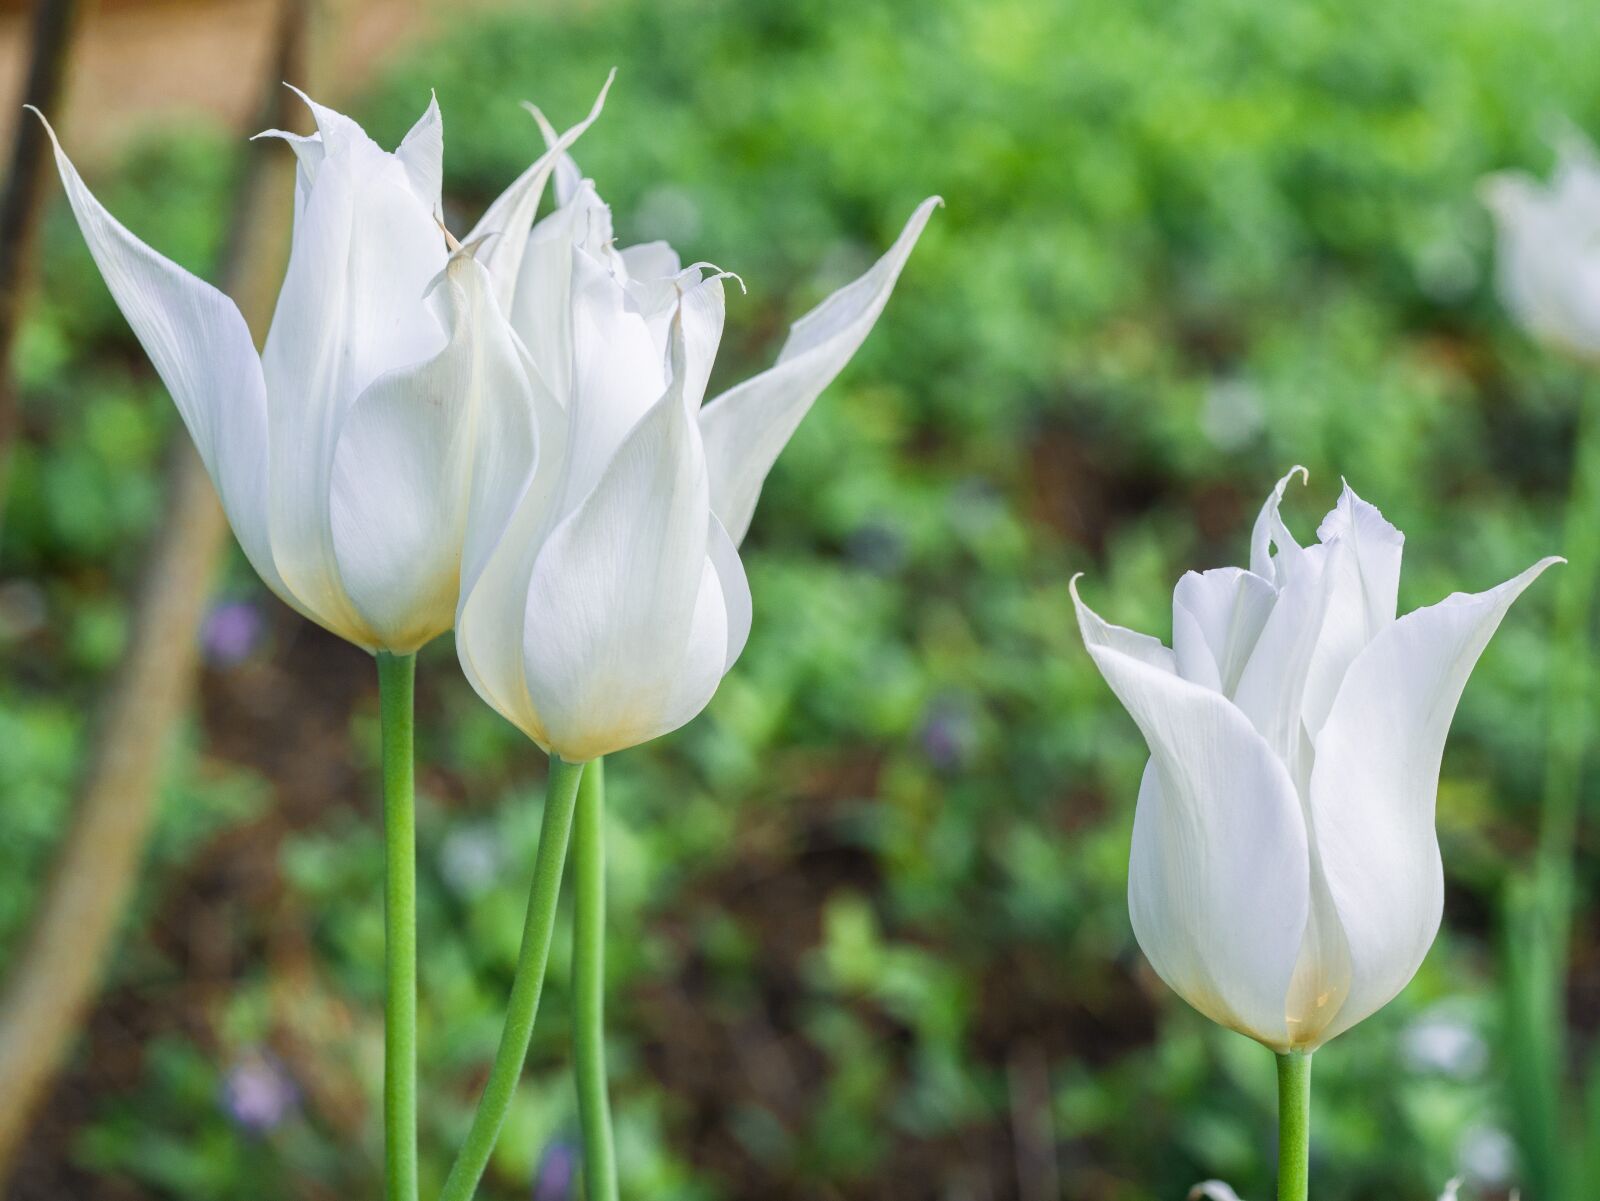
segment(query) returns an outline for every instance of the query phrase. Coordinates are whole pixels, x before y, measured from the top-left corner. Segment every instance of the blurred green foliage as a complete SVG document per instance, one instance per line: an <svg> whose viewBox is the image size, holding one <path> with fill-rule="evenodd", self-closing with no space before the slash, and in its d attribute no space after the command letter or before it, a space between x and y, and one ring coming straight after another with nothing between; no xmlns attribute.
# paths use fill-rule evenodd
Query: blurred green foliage
<svg viewBox="0 0 1600 1201"><path fill-rule="evenodd" d="M1126 851L1143 744L1080 650L1064 585L1079 570L1090 602L1118 622L1166 635L1170 586L1183 569L1241 561L1255 506L1292 462L1312 469L1286 508L1307 536L1344 475L1409 535L1402 609L1502 580L1558 545L1582 376L1525 344L1494 304L1477 178L1509 164L1544 169L1556 120L1600 128L1600 26L1577 0L1268 3L1263 0L880 0L603 0L471 18L391 70L354 111L392 146L436 88L446 118L448 220L459 232L539 148L523 97L565 122L583 112L611 64L621 69L605 114L577 149L628 242L660 237L742 275L716 380L726 384L771 361L786 323L872 260L924 194L945 197L877 331L799 433L770 481L745 552L758 614L749 648L708 712L687 730L612 762L612 1053L624 1194L661 1200L751 1197L1172 1201L1206 1176L1270 1196L1273 1067L1265 1051L1191 1014L1143 965L1125 917ZM174 758L159 847L104 1009L174 1012L121 1074L79 1066L89 1098L56 1149L80 1177L126 1176L156 1196L271 1198L375 1193L382 942L374 695L366 662L284 615L235 561L225 589L268 613L265 644L208 672L203 720ZM44 291L21 343L30 442L16 473L4 541L0 954L20 930L84 746L83 711L122 646L125 589L157 508L159 448L177 424L62 211L51 225ZM1402 998L1318 1055L1313 1174L1321 1201L1432 1197L1459 1171L1473 1196L1496 1197L1541 1169L1516 1158L1497 924L1502 890L1530 861L1540 780L1548 599L1539 588L1508 620L1467 691L1444 767L1438 818L1449 886L1444 934ZM482 1078L509 982L539 815L538 753L471 696L443 642L426 652L421 672L424 1189L437 1187ZM141 145L100 194L142 237L200 270L215 253L234 155L214 133L189 130ZM554 1188L575 1136L560 942L527 1076L490 1177L494 1198ZM1595 1013L1597 934L1588 908L1577 915L1571 1011ZM186 930L214 906L234 948L218 968ZM241 1082L283 1102L256 1125L236 1101Z"/></svg>

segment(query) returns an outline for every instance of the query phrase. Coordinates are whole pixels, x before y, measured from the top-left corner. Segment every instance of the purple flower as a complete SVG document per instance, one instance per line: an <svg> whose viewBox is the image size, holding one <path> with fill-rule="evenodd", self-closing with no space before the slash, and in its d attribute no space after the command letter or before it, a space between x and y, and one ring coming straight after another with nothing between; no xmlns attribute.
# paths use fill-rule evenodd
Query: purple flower
<svg viewBox="0 0 1600 1201"><path fill-rule="evenodd" d="M260 643L265 627L264 619L256 605L246 601L226 601L215 606L206 617L200 635L203 656L208 663L221 667L232 667L247 659Z"/></svg>
<svg viewBox="0 0 1600 1201"><path fill-rule="evenodd" d="M534 1178L531 1201L568 1201L573 1195L573 1187L577 1173L577 1156L575 1148L569 1143L558 1140L548 1145Z"/></svg>
<svg viewBox="0 0 1600 1201"><path fill-rule="evenodd" d="M268 1052L256 1050L244 1053L231 1066L222 1084L220 1103L225 1115L247 1134L259 1137L271 1132L292 1114L299 1104L299 1091L282 1062Z"/></svg>
<svg viewBox="0 0 1600 1201"><path fill-rule="evenodd" d="M959 697L943 697L932 702L925 711L917 737L923 753L933 768L942 773L956 773L965 766L975 748L977 734L970 705Z"/></svg>

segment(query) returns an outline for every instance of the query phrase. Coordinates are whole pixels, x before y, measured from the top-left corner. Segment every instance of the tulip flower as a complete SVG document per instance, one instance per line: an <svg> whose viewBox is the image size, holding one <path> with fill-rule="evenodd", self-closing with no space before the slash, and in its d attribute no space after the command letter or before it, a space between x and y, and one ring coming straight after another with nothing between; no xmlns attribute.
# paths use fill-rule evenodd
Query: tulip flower
<svg viewBox="0 0 1600 1201"><path fill-rule="evenodd" d="M1481 194L1496 223L1498 284L1503 303L1532 337L1554 348L1587 360L1600 360L1600 159L1591 145L1575 130L1561 141L1557 170L1548 187L1521 173L1507 172L1486 178Z"/></svg>
<svg viewBox="0 0 1600 1201"><path fill-rule="evenodd" d="M1173 646L1103 621L1072 592L1083 640L1102 675L1138 725L1151 751L1136 805L1129 875L1129 906L1136 939L1160 977L1204 1015L1278 1052L1285 1123L1284 1154L1303 1157L1285 1164L1284 1198L1304 1198L1304 1124L1310 1052L1386 1004L1412 978L1436 935L1442 914L1443 875L1433 819L1445 735L1472 668L1514 599L1557 558L1544 559L1509 581L1478 595L1463 595L1396 617L1403 535L1348 487L1319 527L1317 544L1301 547L1278 515L1289 474L1271 493L1253 529L1250 566L1187 573L1173 593Z"/></svg>
<svg viewBox="0 0 1600 1201"><path fill-rule="evenodd" d="M230 299L139 241L98 203L58 144L55 157L74 214L106 283L177 404L247 557L267 586L298 612L360 647L410 654L453 625L474 470L482 445L502 446L521 395L502 378L522 371L513 340L494 315L491 276L469 251L451 252L439 218L443 143L440 110L433 102L393 153L382 151L353 120L307 99L318 128L310 137L273 130L259 136L286 139L298 161L289 265L263 351L258 356L241 313ZM559 158L555 151L531 169L524 190L535 197ZM532 447L521 465L496 464L497 471L532 471ZM587 122L565 135L564 148Z"/></svg>
<svg viewBox="0 0 1600 1201"><path fill-rule="evenodd" d="M672 731L698 714L743 649L752 605L736 546L746 532L766 473L818 394L838 374L873 325L937 200L924 201L884 259L797 323L775 366L701 407L724 320L723 273L687 267L664 242L616 249L608 208L565 158L557 176L558 209L525 233L506 227L483 254L502 305L531 360L529 393L542 443L537 471L526 487L513 469L503 480L483 480L485 502L466 536L493 546L464 564L456 637L462 667L483 698L543 748L568 762L584 762ZM520 180L490 208L491 218L526 211Z"/></svg>
<svg viewBox="0 0 1600 1201"><path fill-rule="evenodd" d="M536 109L555 165L556 210L537 223L527 174L496 200L468 242L493 231L480 253L498 303L527 354L527 402L540 453L531 481L518 476L518 455L506 456L504 473L482 473L468 526L455 640L463 670L484 699L552 756L552 772L513 1006L467 1141L445 1185L441 1201L467 1201L488 1161L528 1046L553 927L554 902L569 834L574 854L574 1047L588 1196L614 1201L616 1189L603 1061L603 790L600 757L675 730L701 712L743 649L751 624L751 598L738 551L767 473L817 396L847 363L875 323L937 199L924 202L880 262L796 323L775 367L702 404L723 327L727 273L683 261L665 242L617 248L609 210Z"/></svg>

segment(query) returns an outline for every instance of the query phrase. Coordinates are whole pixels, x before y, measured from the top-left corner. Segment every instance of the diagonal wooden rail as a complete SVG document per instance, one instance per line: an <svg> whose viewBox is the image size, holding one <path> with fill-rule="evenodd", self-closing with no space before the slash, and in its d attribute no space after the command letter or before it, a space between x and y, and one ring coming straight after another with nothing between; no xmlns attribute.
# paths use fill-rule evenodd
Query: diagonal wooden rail
<svg viewBox="0 0 1600 1201"><path fill-rule="evenodd" d="M93 998L145 849L170 733L192 700L198 672L198 632L215 569L226 543L227 526L210 480L186 436L179 434L169 459L164 516L142 570L128 651L96 714L93 750L75 794L71 820L23 947L13 962L0 1001L0 1192L8 1178L35 1111L49 1090ZM233 216L218 275L222 288L240 298L248 321L258 330L265 317L263 279L280 267L287 228L279 217L293 180L288 156L251 150L238 183ZM283 0L265 94L263 127L289 125L282 80L303 79L309 0Z"/></svg>
<svg viewBox="0 0 1600 1201"><path fill-rule="evenodd" d="M13 350L36 260L40 220L54 167L48 139L36 120L19 120L0 204L0 528L3 524L13 450L19 426L18 399L12 371ZM46 112L58 111L65 88L70 48L83 11L83 0L35 0L28 68L16 113L20 119L23 104L31 104Z"/></svg>

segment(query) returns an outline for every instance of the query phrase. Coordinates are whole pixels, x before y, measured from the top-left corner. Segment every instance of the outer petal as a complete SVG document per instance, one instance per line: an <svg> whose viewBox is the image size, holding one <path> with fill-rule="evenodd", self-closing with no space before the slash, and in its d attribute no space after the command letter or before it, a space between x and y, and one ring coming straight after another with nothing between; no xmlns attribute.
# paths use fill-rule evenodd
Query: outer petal
<svg viewBox="0 0 1600 1201"><path fill-rule="evenodd" d="M1559 559L1547 558L1499 587L1477 595L1455 594L1438 604L1406 615L1384 629L1353 663L1316 742L1316 760L1310 783L1311 814L1327 883L1349 945L1353 978L1346 1002L1324 1035L1324 1042L1363 1019L1387 1002L1410 980L1436 935L1442 908L1443 880L1433 817L1444 740L1469 674L1510 605L1539 574Z"/></svg>
<svg viewBox="0 0 1600 1201"><path fill-rule="evenodd" d="M557 528L541 550L530 580L524 650L529 694L538 717L534 740L570 761L582 761L646 741L688 722L709 700L725 668L728 641L721 589L707 555L710 514L703 455L697 429L682 403L681 374L625 438L587 499Z"/></svg>
<svg viewBox="0 0 1600 1201"><path fill-rule="evenodd" d="M433 289L451 332L447 347L431 360L384 375L361 395L347 417L336 448L332 498L333 539L344 590L383 650L410 652L450 628L456 612L470 502L476 492L480 509L475 536L486 541L508 518L532 472L535 452L531 388L507 326L490 294L487 273L466 252L456 254ZM472 469L479 461L486 467L480 480Z"/></svg>
<svg viewBox="0 0 1600 1201"><path fill-rule="evenodd" d="M865 275L841 289L795 323L774 367L726 392L704 408L700 417L711 480L713 507L737 544L743 540L767 473L819 394L833 381L865 339L885 305L901 271L932 212L942 201L935 197L922 202L893 246Z"/></svg>
<svg viewBox="0 0 1600 1201"><path fill-rule="evenodd" d="M1073 594L1084 642L1104 677L1139 726L1152 752L1136 810L1129 883L1130 913L1139 943L1162 978L1205 1015L1275 1048L1288 1045L1285 1003L1306 925L1309 903L1309 866L1306 830L1293 783L1265 741L1223 696L1124 652L1107 633L1108 627L1078 599L1074 583Z"/></svg>
<svg viewBox="0 0 1600 1201"><path fill-rule="evenodd" d="M1231 697L1277 598L1277 592L1270 582L1241 568L1220 568L1200 573L1186 572L1174 591L1173 618L1173 649L1179 675Z"/></svg>
<svg viewBox="0 0 1600 1201"><path fill-rule="evenodd" d="M350 119L313 104L324 150L295 230L288 269L262 359L269 396L268 421L271 444L269 507L273 553L284 581L325 626L362 645L373 645L374 635L342 590L332 531L331 492L336 440L350 405L379 375L432 358L445 345L444 329L422 297L448 258L435 217L417 196L403 163L380 150Z"/></svg>
<svg viewBox="0 0 1600 1201"><path fill-rule="evenodd" d="M488 235L495 235L482 252L482 260L495 281L495 294L505 312L510 315L527 242L545 188L550 177L567 159L566 152L599 116L615 74L615 69L608 76L587 116L560 136L549 130L549 149L516 179L490 206L464 241L469 244Z"/></svg>
<svg viewBox="0 0 1600 1201"><path fill-rule="evenodd" d="M47 122L62 183L82 233L110 291L173 398L222 501L232 527L253 567L275 593L302 611L277 571L269 541L266 490L269 454L265 392L261 366L244 319L229 298L139 241L97 202L60 146Z"/></svg>

